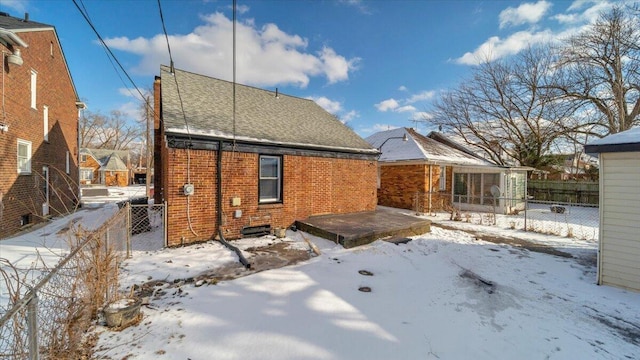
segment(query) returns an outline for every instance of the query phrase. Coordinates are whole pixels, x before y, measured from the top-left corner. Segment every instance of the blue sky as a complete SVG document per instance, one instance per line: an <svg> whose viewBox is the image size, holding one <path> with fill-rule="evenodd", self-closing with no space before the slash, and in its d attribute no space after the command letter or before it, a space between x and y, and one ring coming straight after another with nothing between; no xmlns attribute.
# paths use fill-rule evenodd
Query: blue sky
<svg viewBox="0 0 640 360"><path fill-rule="evenodd" d="M410 120L428 118L429 103L441 92L458 85L480 59L509 57L531 44L554 41L578 30L596 18L599 11L607 9L614 2L585 0L567 1L469 1L465 0L389 1L328 0L302 1L285 0L237 1L237 82L314 100L344 121L364 138L377 131L403 126L417 127L420 132L431 130L428 122L415 123ZM94 33L72 0L0 0L0 10L20 18L28 11L31 20L55 26L80 98L87 103L91 111L106 113L117 109L136 117L137 94L124 74L109 59ZM79 6L85 8L95 27L141 91L150 89L161 64L169 64L169 58L157 0L76 0ZM228 80L232 79L232 0L160 0L175 67Z"/></svg>

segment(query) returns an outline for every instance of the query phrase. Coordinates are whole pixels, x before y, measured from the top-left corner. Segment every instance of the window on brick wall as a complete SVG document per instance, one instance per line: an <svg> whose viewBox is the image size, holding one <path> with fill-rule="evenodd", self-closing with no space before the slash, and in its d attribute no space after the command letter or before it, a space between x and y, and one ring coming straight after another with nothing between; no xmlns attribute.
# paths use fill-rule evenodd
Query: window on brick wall
<svg viewBox="0 0 640 360"><path fill-rule="evenodd" d="M282 157L278 156L273 156L261 155L259 161L259 203L274 203L282 201Z"/></svg>
<svg viewBox="0 0 640 360"><path fill-rule="evenodd" d="M49 110L48 106L43 106L43 123L44 135L44 139L47 143L49 140Z"/></svg>
<svg viewBox="0 0 640 360"><path fill-rule="evenodd" d="M37 92L36 94L37 84L37 73L36 71L32 69L31 72L31 88L30 86L31 94L31 108L36 109L36 98Z"/></svg>
<svg viewBox="0 0 640 360"><path fill-rule="evenodd" d="M85 181L89 181L89 182L93 180L94 172L93 174L93 169L89 168L81 168L80 171L80 180Z"/></svg>
<svg viewBox="0 0 640 360"><path fill-rule="evenodd" d="M18 139L17 142L17 170L19 174L31 174L31 159L32 143L29 141Z"/></svg>
<svg viewBox="0 0 640 360"><path fill-rule="evenodd" d="M439 190L442 191L446 191L446 166L440 166L439 186Z"/></svg>

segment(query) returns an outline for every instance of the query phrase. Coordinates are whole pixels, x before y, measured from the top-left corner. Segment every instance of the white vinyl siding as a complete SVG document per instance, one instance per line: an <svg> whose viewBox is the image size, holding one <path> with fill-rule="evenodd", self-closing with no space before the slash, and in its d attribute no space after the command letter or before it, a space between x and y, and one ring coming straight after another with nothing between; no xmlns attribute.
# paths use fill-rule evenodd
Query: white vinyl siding
<svg viewBox="0 0 640 360"><path fill-rule="evenodd" d="M600 234L599 283L621 287L640 291L640 234L640 187L640 152L621 152L619 153L601 153L600 158L600 191L601 195L600 208Z"/></svg>

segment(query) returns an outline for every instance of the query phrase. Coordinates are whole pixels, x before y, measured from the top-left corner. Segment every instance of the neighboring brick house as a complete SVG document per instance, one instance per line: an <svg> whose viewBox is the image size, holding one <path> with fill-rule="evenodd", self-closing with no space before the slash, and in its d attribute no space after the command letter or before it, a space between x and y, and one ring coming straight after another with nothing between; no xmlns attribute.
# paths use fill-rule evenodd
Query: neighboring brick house
<svg viewBox="0 0 640 360"><path fill-rule="evenodd" d="M93 149L83 148L80 151L80 184L84 185L99 184L107 186L127 186L131 184L132 176L130 154L128 150Z"/></svg>
<svg viewBox="0 0 640 360"><path fill-rule="evenodd" d="M499 212L506 213L523 208L526 194L526 169L498 166L476 155L439 133L433 133L426 137L410 128L399 128L391 130L378 132L365 139L382 153L379 159L379 174L378 205L415 210L419 212L429 213L433 211L450 210L452 205L463 210L485 210L489 207L493 208L494 200L491 189L495 184L501 191L500 198L496 203Z"/></svg>
<svg viewBox="0 0 640 360"><path fill-rule="evenodd" d="M376 159L378 152L339 120L312 101L216 79L163 66L154 86L155 102L155 171L154 175L155 203L166 201L168 205L168 245L173 246L212 239L221 233L227 239L239 238L257 231L289 227L296 220L319 214L337 214L376 210Z"/></svg>
<svg viewBox="0 0 640 360"><path fill-rule="evenodd" d="M0 12L0 45L3 60L2 65L2 111L0 115L0 212L0 238L7 237L32 224L42 221L48 217L67 213L74 210L78 192L78 154L77 139L78 111L85 106L79 100L56 31L53 26L13 17Z"/></svg>

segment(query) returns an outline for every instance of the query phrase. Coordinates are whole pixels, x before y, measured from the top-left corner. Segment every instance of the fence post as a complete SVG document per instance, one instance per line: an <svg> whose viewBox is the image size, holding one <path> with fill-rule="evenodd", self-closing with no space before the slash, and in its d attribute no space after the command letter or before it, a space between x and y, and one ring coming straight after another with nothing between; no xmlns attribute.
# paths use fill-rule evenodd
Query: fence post
<svg viewBox="0 0 640 360"><path fill-rule="evenodd" d="M168 210L167 205L167 201L163 201L163 225L164 231L163 229L164 237L164 247L168 247L168 226L167 221L168 215L167 217Z"/></svg>
<svg viewBox="0 0 640 360"><path fill-rule="evenodd" d="M38 332L37 323L37 306L38 300L36 292L30 292L31 296L31 300L27 303L27 320L29 343L29 360L39 360Z"/></svg>
<svg viewBox="0 0 640 360"><path fill-rule="evenodd" d="M529 205L528 202L529 201L528 197L525 197L524 217L524 230L526 233L527 229L527 210Z"/></svg>
<svg viewBox="0 0 640 360"><path fill-rule="evenodd" d="M132 208L130 200L129 202L126 202L126 206L128 210L127 213L126 222L127 220L126 229L126 257L129 258L131 257L131 234L133 229L131 227L131 216Z"/></svg>

